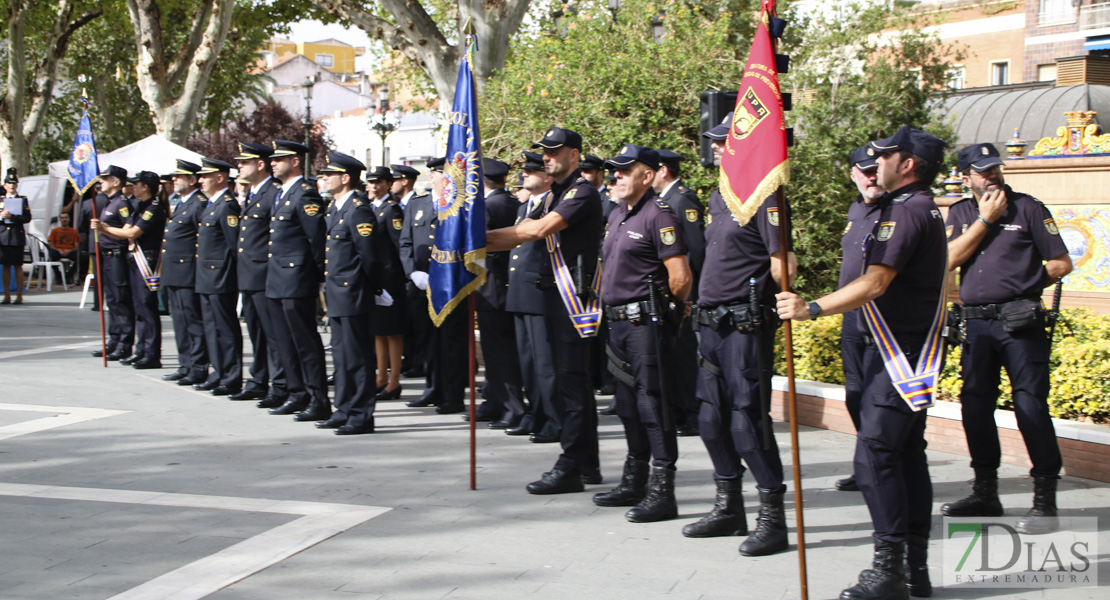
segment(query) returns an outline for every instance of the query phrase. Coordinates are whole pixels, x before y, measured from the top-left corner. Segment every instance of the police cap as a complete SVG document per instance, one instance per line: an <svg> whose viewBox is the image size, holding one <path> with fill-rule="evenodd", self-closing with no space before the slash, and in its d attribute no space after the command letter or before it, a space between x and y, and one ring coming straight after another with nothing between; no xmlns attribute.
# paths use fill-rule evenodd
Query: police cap
<svg viewBox="0 0 1110 600"><path fill-rule="evenodd" d="M672 151L660 149L656 151L660 160L660 164L673 168L677 167L684 158L682 155Z"/></svg>
<svg viewBox="0 0 1110 600"><path fill-rule="evenodd" d="M354 179L358 179L362 172L366 170L365 165L354 157L346 154L334 152L327 153L328 165L319 171L320 174L337 173L351 175Z"/></svg>
<svg viewBox="0 0 1110 600"><path fill-rule="evenodd" d="M216 159L204 157L202 160L202 168L196 173L199 175L221 172L229 175L234 166L229 163Z"/></svg>
<svg viewBox="0 0 1110 600"><path fill-rule="evenodd" d="M571 130L557 127L554 127L549 129L541 140L533 144L531 148L536 148L540 147L550 150L557 149L565 146L582 151L582 138L580 134Z"/></svg>
<svg viewBox="0 0 1110 600"><path fill-rule="evenodd" d="M149 188L154 194L158 191L160 184L160 179L159 175L153 172L144 170L139 172L131 181L134 183L141 183Z"/></svg>
<svg viewBox="0 0 1110 600"><path fill-rule="evenodd" d="M372 169L367 172L366 181L369 182L384 180L392 182L394 178L392 173L388 167L380 166Z"/></svg>
<svg viewBox="0 0 1110 600"><path fill-rule="evenodd" d="M703 133L702 136L711 140L720 141L725 140L729 132L734 113L730 112L722 121L722 122L709 130Z"/></svg>
<svg viewBox="0 0 1110 600"><path fill-rule="evenodd" d="M522 168L525 170L536 171L540 171L544 170L543 158L541 154L526 151L522 152L525 162ZM597 168L600 168L600 162L599 164Z"/></svg>
<svg viewBox="0 0 1110 600"><path fill-rule="evenodd" d="M238 142L238 150L239 154L232 159L235 161L245 161L263 159L268 159L273 155L274 151L273 147L261 144Z"/></svg>
<svg viewBox="0 0 1110 600"><path fill-rule="evenodd" d="M877 168L877 159L875 151L869 145L853 149L850 154L850 162L852 166L864 171Z"/></svg>
<svg viewBox="0 0 1110 600"><path fill-rule="evenodd" d="M272 157L278 157L291 156L305 154L309 153L309 148L302 144L296 142L284 140L274 140L272 143L273 152Z"/></svg>
<svg viewBox="0 0 1110 600"><path fill-rule="evenodd" d="M603 168L604 160L596 156L588 154L584 154L580 159L580 168L586 170L600 170Z"/></svg>
<svg viewBox="0 0 1110 600"><path fill-rule="evenodd" d="M390 166L392 170L393 179L411 179L416 180L419 176L419 171L411 166L398 164L392 164Z"/></svg>
<svg viewBox="0 0 1110 600"><path fill-rule="evenodd" d="M197 176L201 169L200 165L181 159L176 159L176 169L169 174L172 175L180 175Z"/></svg>
<svg viewBox="0 0 1110 600"><path fill-rule="evenodd" d="M979 143L965 147L958 152L958 167L961 172L970 169L980 172L1004 164L999 152L993 144L987 143Z"/></svg>
<svg viewBox="0 0 1110 600"><path fill-rule="evenodd" d="M903 125L894 135L888 138L870 142L869 147L875 150L876 156L900 150L905 150L930 162L935 165L942 161L945 142L923 131Z"/></svg>
<svg viewBox="0 0 1110 600"><path fill-rule="evenodd" d="M501 180L508 175L509 167L507 163L494 159L486 158L482 158L482 162L483 176L490 179L497 180Z"/></svg>
<svg viewBox="0 0 1110 600"><path fill-rule="evenodd" d="M426 162L426 166L433 172L442 172L446 161L446 157L437 157L431 159Z"/></svg>
<svg viewBox="0 0 1110 600"><path fill-rule="evenodd" d="M114 165L110 165L99 173L100 178L110 176L118 178L122 182L126 182L128 177L128 173L126 169Z"/></svg>
<svg viewBox="0 0 1110 600"><path fill-rule="evenodd" d="M5 178L3 183L18 183L18 171L16 167L9 167Z"/></svg>
<svg viewBox="0 0 1110 600"><path fill-rule="evenodd" d="M619 155L609 160L604 164L611 169L627 168L635 162L641 162L653 170L658 170L660 162L659 154L651 148L629 144L622 147Z"/></svg>

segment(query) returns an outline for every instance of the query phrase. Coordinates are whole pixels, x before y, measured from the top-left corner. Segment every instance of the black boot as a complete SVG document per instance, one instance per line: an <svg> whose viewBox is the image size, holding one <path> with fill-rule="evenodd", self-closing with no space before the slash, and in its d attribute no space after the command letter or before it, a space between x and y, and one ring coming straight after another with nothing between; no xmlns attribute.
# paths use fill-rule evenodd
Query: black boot
<svg viewBox="0 0 1110 600"><path fill-rule="evenodd" d="M748 531L743 503L741 478L727 480L716 480L717 493L714 506L710 513L698 521L685 526L682 531L684 536L698 538L743 535L747 535Z"/></svg>
<svg viewBox="0 0 1110 600"><path fill-rule="evenodd" d="M647 496L638 504L627 512L625 516L628 521L636 523L654 522L673 519L678 516L677 504L674 492L675 469L655 468L652 472L648 488Z"/></svg>
<svg viewBox="0 0 1110 600"><path fill-rule="evenodd" d="M942 505L941 512L944 516L955 517L998 517L1003 515L1003 509L998 496L998 487L997 472L993 470L976 471L972 492L969 496L960 500Z"/></svg>
<svg viewBox="0 0 1110 600"><path fill-rule="evenodd" d="M1058 479L1054 477L1034 477L1034 499L1033 506L1017 524L1016 529L1021 533L1037 535L1044 534L1057 530L1059 526L1056 499L1056 494Z"/></svg>
<svg viewBox="0 0 1110 600"><path fill-rule="evenodd" d="M779 552L788 548L787 530L783 502L783 496L787 487L783 485L777 490L769 490L758 488L760 499L760 508L755 531L742 543L739 549L740 554L744 556L762 556Z"/></svg>
<svg viewBox="0 0 1110 600"><path fill-rule="evenodd" d="M858 584L842 591L839 600L904 600L910 598L904 577L903 564L905 542L888 542L875 539L872 569L861 571Z"/></svg>
<svg viewBox="0 0 1110 600"><path fill-rule="evenodd" d="M625 461L622 476L618 485L608 492L601 492L594 495L593 500L596 505L605 507L628 506L634 506L644 499L647 493L647 483L650 466L647 461L636 460L632 456L628 456Z"/></svg>
<svg viewBox="0 0 1110 600"><path fill-rule="evenodd" d="M932 591L927 564L928 546L928 538L920 535L910 534L907 539L906 550L905 571L907 586L910 595L914 597L931 597Z"/></svg>

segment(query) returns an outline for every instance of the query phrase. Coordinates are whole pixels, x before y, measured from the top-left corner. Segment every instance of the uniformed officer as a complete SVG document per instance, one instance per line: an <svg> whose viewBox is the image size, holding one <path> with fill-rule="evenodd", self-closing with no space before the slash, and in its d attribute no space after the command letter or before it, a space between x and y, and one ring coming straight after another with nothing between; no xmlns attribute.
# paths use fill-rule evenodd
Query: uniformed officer
<svg viewBox="0 0 1110 600"><path fill-rule="evenodd" d="M878 184L875 151L866 146L854 149L849 155L850 177L857 187L859 195L849 208L847 217L848 223L842 238L842 257L838 288L842 288L858 277L863 271L863 252L854 251L850 244L861 237L860 230L865 227L868 232L873 229L880 207L880 200L886 192ZM859 431L860 405L863 388L862 360L866 348L864 330L860 330L860 309L855 309L843 314L840 341L840 347L845 384L845 405L855 429ZM838 491L859 491L854 475L836 481L835 486Z"/></svg>
<svg viewBox="0 0 1110 600"><path fill-rule="evenodd" d="M957 163L973 196L952 206L947 217L949 269L960 268L960 292L965 333L962 351L961 414L975 475L971 496L942 506L941 513L951 517L1002 516L1003 509L998 497L997 474L1001 453L994 416L999 390L1000 368L1004 366L1009 377L1018 424L1032 463L1031 476L1034 480L1033 507L1017 525L1019 531L1036 535L1057 529L1056 491L1062 460L1047 402L1050 387L1049 360L1051 340L1047 338L1040 297L1043 289L1071 272L1073 265L1050 211L1034 197L1013 191L1005 182L1000 155L992 144L973 144L960 150Z"/></svg>
<svg viewBox="0 0 1110 600"><path fill-rule="evenodd" d="M242 336L236 311L238 292L237 273L240 205L229 189L231 164L217 159L202 158L202 169L198 173L202 192L210 199L202 215L197 237L196 292L199 296L207 350L212 370L206 382L194 385L194 389L211 392L213 396L226 396L242 391Z"/></svg>
<svg viewBox="0 0 1110 600"><path fill-rule="evenodd" d="M157 291L161 285L159 264L166 221L165 207L156 194L160 186L157 173L141 170L133 180L133 188L138 204L123 227L114 227L95 219L89 225L109 237L126 242L128 246L130 287L135 315L136 343L134 349L134 359L128 363L135 369L161 369L162 335L157 296Z"/></svg>
<svg viewBox="0 0 1110 600"><path fill-rule="evenodd" d="M909 365L916 365L920 354L939 357L922 374L942 367L939 330L943 320L935 318L944 307L943 288L946 271L944 224L929 188L942 164L944 143L930 134L903 126L891 138L870 142L878 160L878 182L889 194L881 199L878 217L870 230L861 227L857 238L845 242L845 247L864 254L863 273L851 283L809 304L793 293L778 293L778 314L784 319L804 320L848 312L872 300L879 316L862 326L893 338L898 344L868 345L863 357L864 386L854 464L857 483L867 503L875 529L873 567L861 573L858 584L840 593L841 600L862 600L931 595L927 566L927 546L931 520L932 488L926 459L924 434L927 404L932 400L895 387L884 363L884 353L894 362L900 362L896 354L902 353ZM903 558L911 573L904 573Z"/></svg>
<svg viewBox="0 0 1110 600"><path fill-rule="evenodd" d="M407 302L408 321L403 341L402 375L406 377L423 377L425 373L426 351L428 331L432 324L427 308L426 294L412 283L406 274L405 290L406 298L396 298L396 302ZM404 221L401 234L402 242L413 215L409 208L410 203L420 195L415 190L415 185L419 175L419 170L407 165L394 164L390 165L394 179L390 193L397 198L404 213ZM434 212L428 211L428 216L432 216Z"/></svg>
<svg viewBox="0 0 1110 600"><path fill-rule="evenodd" d="M593 338L591 345L593 360L591 364L591 376L599 395L614 395L616 388L616 381L608 369L608 359L604 350L608 342L609 328L604 314L597 336ZM603 230L613 209L618 205L618 201L612 196L604 181L605 177L604 162L600 157L584 153L581 158L579 167L583 177L598 189L602 206ZM616 416L616 400L614 396L607 408L599 409L599 415Z"/></svg>
<svg viewBox="0 0 1110 600"><path fill-rule="evenodd" d="M109 362L133 357L132 348L134 338L134 313L131 296L127 246L126 241L110 237L100 239L101 263L101 272L104 279L103 286L104 301L109 313L109 320L107 349ZM101 190L96 203L100 210L99 220L109 227L121 228L129 222L132 212L130 201L122 194L122 186L127 178L127 170L111 164L100 173ZM92 355L99 356L98 350Z"/></svg>
<svg viewBox="0 0 1110 600"><path fill-rule="evenodd" d="M371 324L375 295L379 292L381 271L375 256L375 243L373 237L378 227L377 217L371 204L364 202L355 189L366 166L347 154L329 153L327 166L319 172L325 187L334 199L328 210L327 222L325 287L335 376L334 412L329 419L315 424L320 429L334 428L336 436L374 433L375 392L371 369L375 359Z"/></svg>
<svg viewBox="0 0 1110 600"><path fill-rule="evenodd" d="M531 435L532 442L556 442L560 439L563 415L560 404L553 401L556 384L556 375L545 323L543 292L538 286L542 263L549 260L544 240L520 243L511 252L506 301L506 308L513 316L517 351L519 355L524 393L531 406L510 404L507 408L517 425L505 430L508 435ZM544 171L543 155L524 151L523 188L529 192L529 198L517 208L515 224L519 223L544 205L550 196L554 178Z"/></svg>
<svg viewBox="0 0 1110 600"><path fill-rule="evenodd" d="M297 413L296 421L317 421L329 419L332 412L328 399L323 345L316 327L315 308L324 274L325 246L325 226L322 200L315 186L304 179L304 168L308 147L292 141L274 140L271 164L274 177L283 183L275 201L270 223L270 250L267 263L266 296L270 303L275 343L284 368L289 394L285 404L269 410L270 414L283 415Z"/></svg>
<svg viewBox="0 0 1110 600"><path fill-rule="evenodd" d="M11 270L16 272L17 293L16 304L21 304L24 285L22 265L26 238L23 224L31 222L31 214L28 198L18 194L18 172L16 168L9 168L4 181L5 195L0 201L0 262L0 268L3 272L2 276L4 299L3 304L10 304Z"/></svg>
<svg viewBox="0 0 1110 600"><path fill-rule="evenodd" d="M778 446L773 434L766 438L763 422L768 419L770 385L761 385L773 376L773 344L778 322L773 312L774 294L784 274L792 280L796 265L792 250L781 247L779 227L788 227L787 216L781 215L774 198L764 199L756 213L741 226L726 204L719 189L713 191L708 204L708 224L705 230L706 249L697 305L693 315L700 333L698 396L700 400L699 431L714 466L714 478L717 490L715 506L706 517L683 528L686 537L709 537L748 534L740 482L746 465L755 478L761 503L756 528L740 547L741 555L758 556L780 552L788 546L783 500L786 489ZM731 117L703 135L712 141L718 159L723 150Z"/></svg>
<svg viewBox="0 0 1110 600"><path fill-rule="evenodd" d="M390 244L377 259L383 263L384 277L381 287L385 293L376 301L378 305L373 323L377 361L377 392L379 401L401 398L402 389L400 382L403 351L403 337L407 327L408 314L403 269L400 259L400 238L404 221L404 211L390 192L393 181L392 171L387 167L376 167L367 173L368 190L380 227L389 234Z"/></svg>
<svg viewBox="0 0 1110 600"><path fill-rule="evenodd" d="M487 252L486 263L487 281L476 293L476 317L481 336L481 344L485 365L486 381L482 391L486 400L477 411L477 419L490 421L488 429L507 429L518 426L521 415L517 412L522 405L522 385L519 356L517 352L513 316L505 310L509 271L510 251ZM520 202L504 187L509 169L508 163L483 157L482 162L485 190L485 213L487 229L496 229L514 225Z"/></svg>
<svg viewBox="0 0 1110 600"><path fill-rule="evenodd" d="M695 303L705 255L704 224L704 208L695 191L686 186L681 179L681 161L685 158L678 153L667 150L658 150L661 164L653 185L660 199L668 205L679 218L688 253L687 257L693 278L693 284L689 301ZM674 365L676 401L672 409L676 416L678 425L677 432L679 436L697 436L700 405L696 395L698 371L697 360L697 341L692 326L692 320L683 320L675 342Z"/></svg>
<svg viewBox="0 0 1110 600"><path fill-rule="evenodd" d="M433 394L435 382L432 371L433 354L431 350L435 342L436 330L432 323L428 309L428 271L435 235L437 219L432 194L411 197L404 209L404 219L400 243L400 258L407 281L406 294L410 310L410 327L414 330L413 343L416 347L411 349L408 339L404 343L406 352L413 357L406 376L425 377L425 391L420 398L406 403L411 407L422 407L436 404ZM433 181L441 176L445 158L439 157L427 161Z"/></svg>
<svg viewBox="0 0 1110 600"><path fill-rule="evenodd" d="M601 290L610 329L608 356L619 372L616 398L628 448L621 481L612 491L597 494L592 498L598 506L633 506L625 515L630 522L653 522L678 517L674 488L678 453L676 432L664 412L671 409L665 403L660 371L669 367L670 357L659 355L658 348L670 345L670 340L659 341L659 337L673 338L678 324L673 306L683 314L692 282L680 221L667 204L658 198L652 185L660 165L659 153L649 148L629 144L605 164L615 172L614 194L621 204L611 213L604 238Z"/></svg>
<svg viewBox="0 0 1110 600"><path fill-rule="evenodd" d="M533 147L543 148L545 171L555 178L550 202L539 208L527 219L514 226L487 232L487 251L508 250L521 243L537 241L554 235L551 254L560 255L570 277L556 279L550 258L541 263L540 286L544 290L545 318L556 371L556 402L561 402L565 415L560 440L563 451L552 470L545 473L540 480L528 484L527 489L532 494L551 494L583 491L584 476L591 482L599 482L597 423L596 403L589 376L591 335L584 337L572 321L569 306L573 306L572 296L588 302L592 299L591 283L596 273L602 227L601 204L597 189L581 176L578 166L582 148L582 139L578 132L553 126Z"/></svg>
<svg viewBox="0 0 1110 600"><path fill-rule="evenodd" d="M167 220L162 247L161 285L166 287L180 366L174 373L164 375L163 379L184 386L207 382L209 362L205 340L199 298L195 293L197 240L199 222L208 202L207 198L198 188L198 172L201 166L178 158L175 170L171 172L175 194L181 198Z"/></svg>
<svg viewBox="0 0 1110 600"><path fill-rule="evenodd" d="M270 252L269 239L270 222L275 200L280 190L278 183L271 175L270 158L274 150L269 145L239 142L239 155L234 157L240 180L245 181L246 192L242 197L239 227L237 276L242 302L242 310L253 352L253 360L249 371L250 375L242 391L228 397L232 400L262 399L257 405L261 408L276 408L286 401L288 394L284 371L276 345L272 343L274 332L270 305L265 296L268 256Z"/></svg>
<svg viewBox="0 0 1110 600"><path fill-rule="evenodd" d="M598 189L599 195L602 201L602 207L604 223L608 222L609 214L619 205L619 201L614 197L606 183L604 160L594 155L584 153L581 158L579 167L583 177Z"/></svg>

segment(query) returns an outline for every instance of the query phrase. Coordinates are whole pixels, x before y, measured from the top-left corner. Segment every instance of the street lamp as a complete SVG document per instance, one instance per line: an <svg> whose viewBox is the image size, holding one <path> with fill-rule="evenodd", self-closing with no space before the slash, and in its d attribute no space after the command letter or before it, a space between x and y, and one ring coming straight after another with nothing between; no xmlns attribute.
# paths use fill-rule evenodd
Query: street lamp
<svg viewBox="0 0 1110 600"><path fill-rule="evenodd" d="M382 166L388 166L389 162L386 145L386 138L394 131L398 129L401 123L402 111L400 107L394 107L391 111L388 95L388 88L384 86L379 91L380 106L371 116L368 122L368 128L381 138L381 154Z"/></svg>
<svg viewBox="0 0 1110 600"><path fill-rule="evenodd" d="M304 165L304 171L306 175L311 174L311 130L312 126L311 103L314 85L319 77L315 74L306 77L306 81L301 85L303 94L306 102L306 116L303 124L305 129L305 145L310 149L306 157L306 165Z"/></svg>

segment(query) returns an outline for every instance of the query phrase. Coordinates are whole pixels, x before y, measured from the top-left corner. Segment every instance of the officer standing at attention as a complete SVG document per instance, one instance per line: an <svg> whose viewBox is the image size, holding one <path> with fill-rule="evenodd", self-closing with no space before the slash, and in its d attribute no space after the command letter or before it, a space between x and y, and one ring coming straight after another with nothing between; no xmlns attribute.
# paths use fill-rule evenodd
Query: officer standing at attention
<svg viewBox="0 0 1110 600"><path fill-rule="evenodd" d="M239 228L237 276L245 321L253 352L250 376L241 392L228 396L232 400L262 399L257 405L261 408L276 408L285 402L288 392L283 369L276 345L271 342L274 335L270 305L265 296L271 214L280 188L277 181L271 176L269 159L274 150L268 145L239 142L239 155L234 157L240 180L246 180L247 191L242 197Z"/></svg>
<svg viewBox="0 0 1110 600"><path fill-rule="evenodd" d="M765 199L752 217L741 227L717 188L708 202L709 218L705 232L706 250L697 306L693 313L700 333L700 366L697 395L700 400L699 431L714 466L714 478L717 488L715 505L706 517L683 528L686 537L745 536L748 532L740 484L745 463L755 478L760 499L756 530L739 546L741 555L760 556L784 551L788 546L783 500L786 489L779 452L773 432L765 438L764 421L769 419L769 398L763 397L760 382L773 376L773 344L778 322L773 312L774 294L785 272L791 281L797 268L793 251L780 247L780 226L788 226L788 216L782 216L773 198ZM703 135L713 141L713 149L719 163L732 115Z"/></svg>
<svg viewBox="0 0 1110 600"><path fill-rule="evenodd" d="M539 241L552 235L548 259L541 263L540 286L544 290L545 320L556 371L556 401L562 403L565 415L560 441L563 451L552 470L544 473L540 480L528 484L527 489L531 494L552 494L584 491L583 482L600 483L601 475L598 464L597 411L589 374L591 336L582 337L571 318L572 297L577 296L583 303L592 297L591 285L597 268L602 224L600 197L595 187L582 177L578 167L582 148L582 137L576 132L554 126L533 147L543 148L545 171L554 177L551 202L539 207L525 220L514 226L487 232L487 252L509 250L521 243ZM570 281L555 278L552 255L560 264L566 266Z"/></svg>
<svg viewBox="0 0 1110 600"><path fill-rule="evenodd" d="M614 395L616 382L614 378L607 368L608 359L604 349L608 342L609 328L603 314L602 321L598 333L593 339L591 346L592 357L591 368L591 376L599 395ZM595 155L583 154L581 158L579 167L583 177L597 188L601 199L603 219L602 223L603 231L611 212L618 204L617 200L611 197L610 190L605 186L604 179L605 173L603 160ZM616 400L614 396L607 408L599 409L599 415L616 416Z"/></svg>
<svg viewBox="0 0 1110 600"><path fill-rule="evenodd" d="M134 315L130 287L129 260L126 240L109 237L99 240L102 257L101 270L104 281L103 287L104 301L109 312L109 320L107 349L109 361L117 361L131 357L134 338ZM129 200L121 192L123 183L127 180L127 170L112 164L100 174L101 192L97 198L97 205L100 209L99 221L110 227L121 228L131 220L132 208ZM100 356L100 351L94 351L93 356Z"/></svg>
<svg viewBox="0 0 1110 600"><path fill-rule="evenodd" d="M863 272L863 253L849 245L873 230L879 213L881 197L886 193L877 181L877 163L874 150L866 146L853 149L850 155L850 176L860 193L849 209L847 217L848 222L841 242L843 254L839 278L838 289L848 285ZM860 319L860 309L855 309L844 314L842 320L840 347L845 384L845 404L856 432L860 427L860 405L863 388L863 357L866 347L864 342L866 327ZM838 491L860 491L853 475L836 481L835 486ZM861 229L866 229L866 233L860 234Z"/></svg>
<svg viewBox="0 0 1110 600"><path fill-rule="evenodd" d="M1032 463L1030 474L1034 481L1033 507L1015 527L1024 534L1043 534L1057 529L1056 491L1062 460L1047 402L1050 387L1049 360L1051 342L1046 335L1041 296L1042 290L1071 272L1073 265L1050 211L1034 197L1013 191L1005 182L1000 155L992 144L970 144L958 153L958 165L973 196L952 206L947 218L949 269L960 268L960 292L965 333L962 351L962 418L975 477L971 496L942 506L941 514L954 517L989 517L1004 515L998 495L997 471L1002 456L994 416L999 391L1000 368L1005 366L1011 386L1016 417Z"/></svg>
<svg viewBox="0 0 1110 600"><path fill-rule="evenodd" d="M375 233L377 218L372 206L361 199L355 188L366 166L347 154L329 153L327 166L320 171L326 190L335 198L329 207L326 219L327 226L325 286L336 384L334 394L335 411L329 419L316 423L317 428L334 429L337 436L374 433L375 392L371 367L374 363L374 350L371 324L375 297L379 287L380 269L375 257Z"/></svg>
<svg viewBox="0 0 1110 600"><path fill-rule="evenodd" d="M408 314L405 287L406 280L400 258L400 240L404 219L404 212L390 191L393 181L393 174L388 167L376 167L367 174L367 181L373 206L378 219L378 226L388 233L391 242L377 258L382 262L386 274L381 287L389 296L379 299L373 323L377 361L377 394L379 400L400 399L402 391L400 382L403 351L403 337L407 327Z"/></svg>
<svg viewBox="0 0 1110 600"><path fill-rule="evenodd" d="M596 156L583 153L579 167L583 177L598 189L601 200L604 221L603 225L608 222L609 214L619 205L619 201L611 195L611 191L605 183L605 173L604 160Z"/></svg>
<svg viewBox="0 0 1110 600"><path fill-rule="evenodd" d="M209 362L206 346L199 298L195 293L197 241L199 223L208 201L206 196L199 191L197 174L201 166L178 158L175 170L171 174L175 193L181 198L166 222L162 251L161 285L166 287L180 366L174 373L164 375L162 379L186 386L206 382Z"/></svg>
<svg viewBox="0 0 1110 600"><path fill-rule="evenodd" d="M24 225L32 220L28 198L18 195L18 171L14 167L8 169L4 182L5 194L0 200L0 254L0 268L3 272L2 278L4 299L2 304L10 304L11 270L16 272L17 291L16 304L21 304L24 285L22 266L24 249L26 245L26 237Z"/></svg>
<svg viewBox="0 0 1110 600"><path fill-rule="evenodd" d="M658 150L661 165L652 186L662 201L669 205L680 221L693 281L692 291L688 301L697 303L697 293L705 256L705 249L703 207L696 193L685 185L681 178L680 164L683 159L683 155L667 150ZM678 332L673 360L675 364L674 375L676 402L672 409L678 421L677 432L679 436L697 436L700 405L696 395L698 373L697 356L697 342L692 325L692 320L684 319Z"/></svg>
<svg viewBox="0 0 1110 600"><path fill-rule="evenodd" d="M238 249L240 205L229 189L231 164L216 159L202 158L202 168L198 172L202 192L210 199L202 215L197 237L196 292L199 296L207 349L212 370L206 382L192 386L199 391L210 391L213 396L226 396L242 391L242 336L236 311L238 284L236 269Z"/></svg>
<svg viewBox="0 0 1110 600"><path fill-rule="evenodd" d="M435 357L432 352L436 331L429 314L427 290L428 284L428 270L434 243L437 218L432 194L412 197L404 209L405 218L400 239L400 257L404 273L407 279L406 294L411 312L410 317L414 332L413 349L406 340L405 348L412 357L407 375L416 377L425 376L425 391L421 398L406 403L410 407L424 407L437 403L432 396L434 385L433 373ZM439 157L426 161L433 181L441 176L445 158Z"/></svg>
<svg viewBox="0 0 1110 600"><path fill-rule="evenodd" d="M889 194L880 200L879 214L874 229L860 228L861 237L844 242L847 248L864 254L863 273L851 283L809 304L794 293L778 293L778 314L784 319L804 320L848 312L872 301L880 317L864 326L894 338L896 345L868 345L863 356L864 382L854 465L857 483L868 506L875 529L873 567L860 573L858 584L841 592L841 600L866 600L931 595L927 566L927 545L931 523L932 489L925 450L926 403L903 398L885 367L883 353L890 351L891 362L900 362L896 354L901 352L912 370L920 354L941 355L940 329L945 299L942 294L946 272L945 228L929 187L942 166L944 142L927 133L904 126L890 138L870 143L878 159L878 182ZM904 573L903 559L911 572Z"/></svg>
<svg viewBox="0 0 1110 600"><path fill-rule="evenodd" d="M126 242L130 253L129 268L130 286L135 314L136 339L134 359L129 362L134 369L160 369L162 334L158 307L157 290L160 286L159 265L166 221L165 207L156 195L160 185L158 175L149 171L141 171L135 179L133 187L138 203L124 227L111 227L98 220L93 220L89 226L108 236Z"/></svg>
<svg viewBox="0 0 1110 600"><path fill-rule="evenodd" d="M395 302L407 302L408 324L403 340L402 376L417 378L425 376L425 368L428 330L432 325L427 309L427 295L410 281L406 273L405 298L395 298ZM408 208L413 200L421 196L415 192L415 185L420 172L408 165L392 164L391 168L394 179L390 193L397 198L404 213L404 219L401 235L402 246L414 213ZM425 210L429 221L435 213L422 204L417 210ZM405 261L402 250L402 263Z"/></svg>
<svg viewBox="0 0 1110 600"><path fill-rule="evenodd" d="M274 140L271 162L274 177L282 182L270 220L270 250L267 263L266 296L270 301L271 316L275 333L273 341L277 346L285 373L289 394L285 403L268 411L275 415L296 414L295 421L317 421L329 419L332 411L328 399L323 345L316 327L315 309L320 287L324 277L325 243L325 226L322 200L315 186L304 179L304 168L308 147L292 141Z"/></svg>
<svg viewBox="0 0 1110 600"><path fill-rule="evenodd" d="M630 522L653 522L672 519L679 515L674 490L678 453L676 431L669 423L660 382L660 370L668 367L669 357L659 356L657 335L672 338L676 323L669 305L677 305L683 314L692 279L679 219L665 202L658 198L652 185L660 165L658 152L642 146L624 145L619 155L605 163L615 171L616 181L613 192L621 203L610 216L604 237L601 291L610 328L608 356L619 371L616 395L618 414L624 427L628 451L620 482L612 491L595 494L593 500L598 506L634 506L624 515ZM658 327L649 327L648 322L657 319ZM655 293L658 307L650 300ZM649 460L652 474L648 482Z"/></svg>

